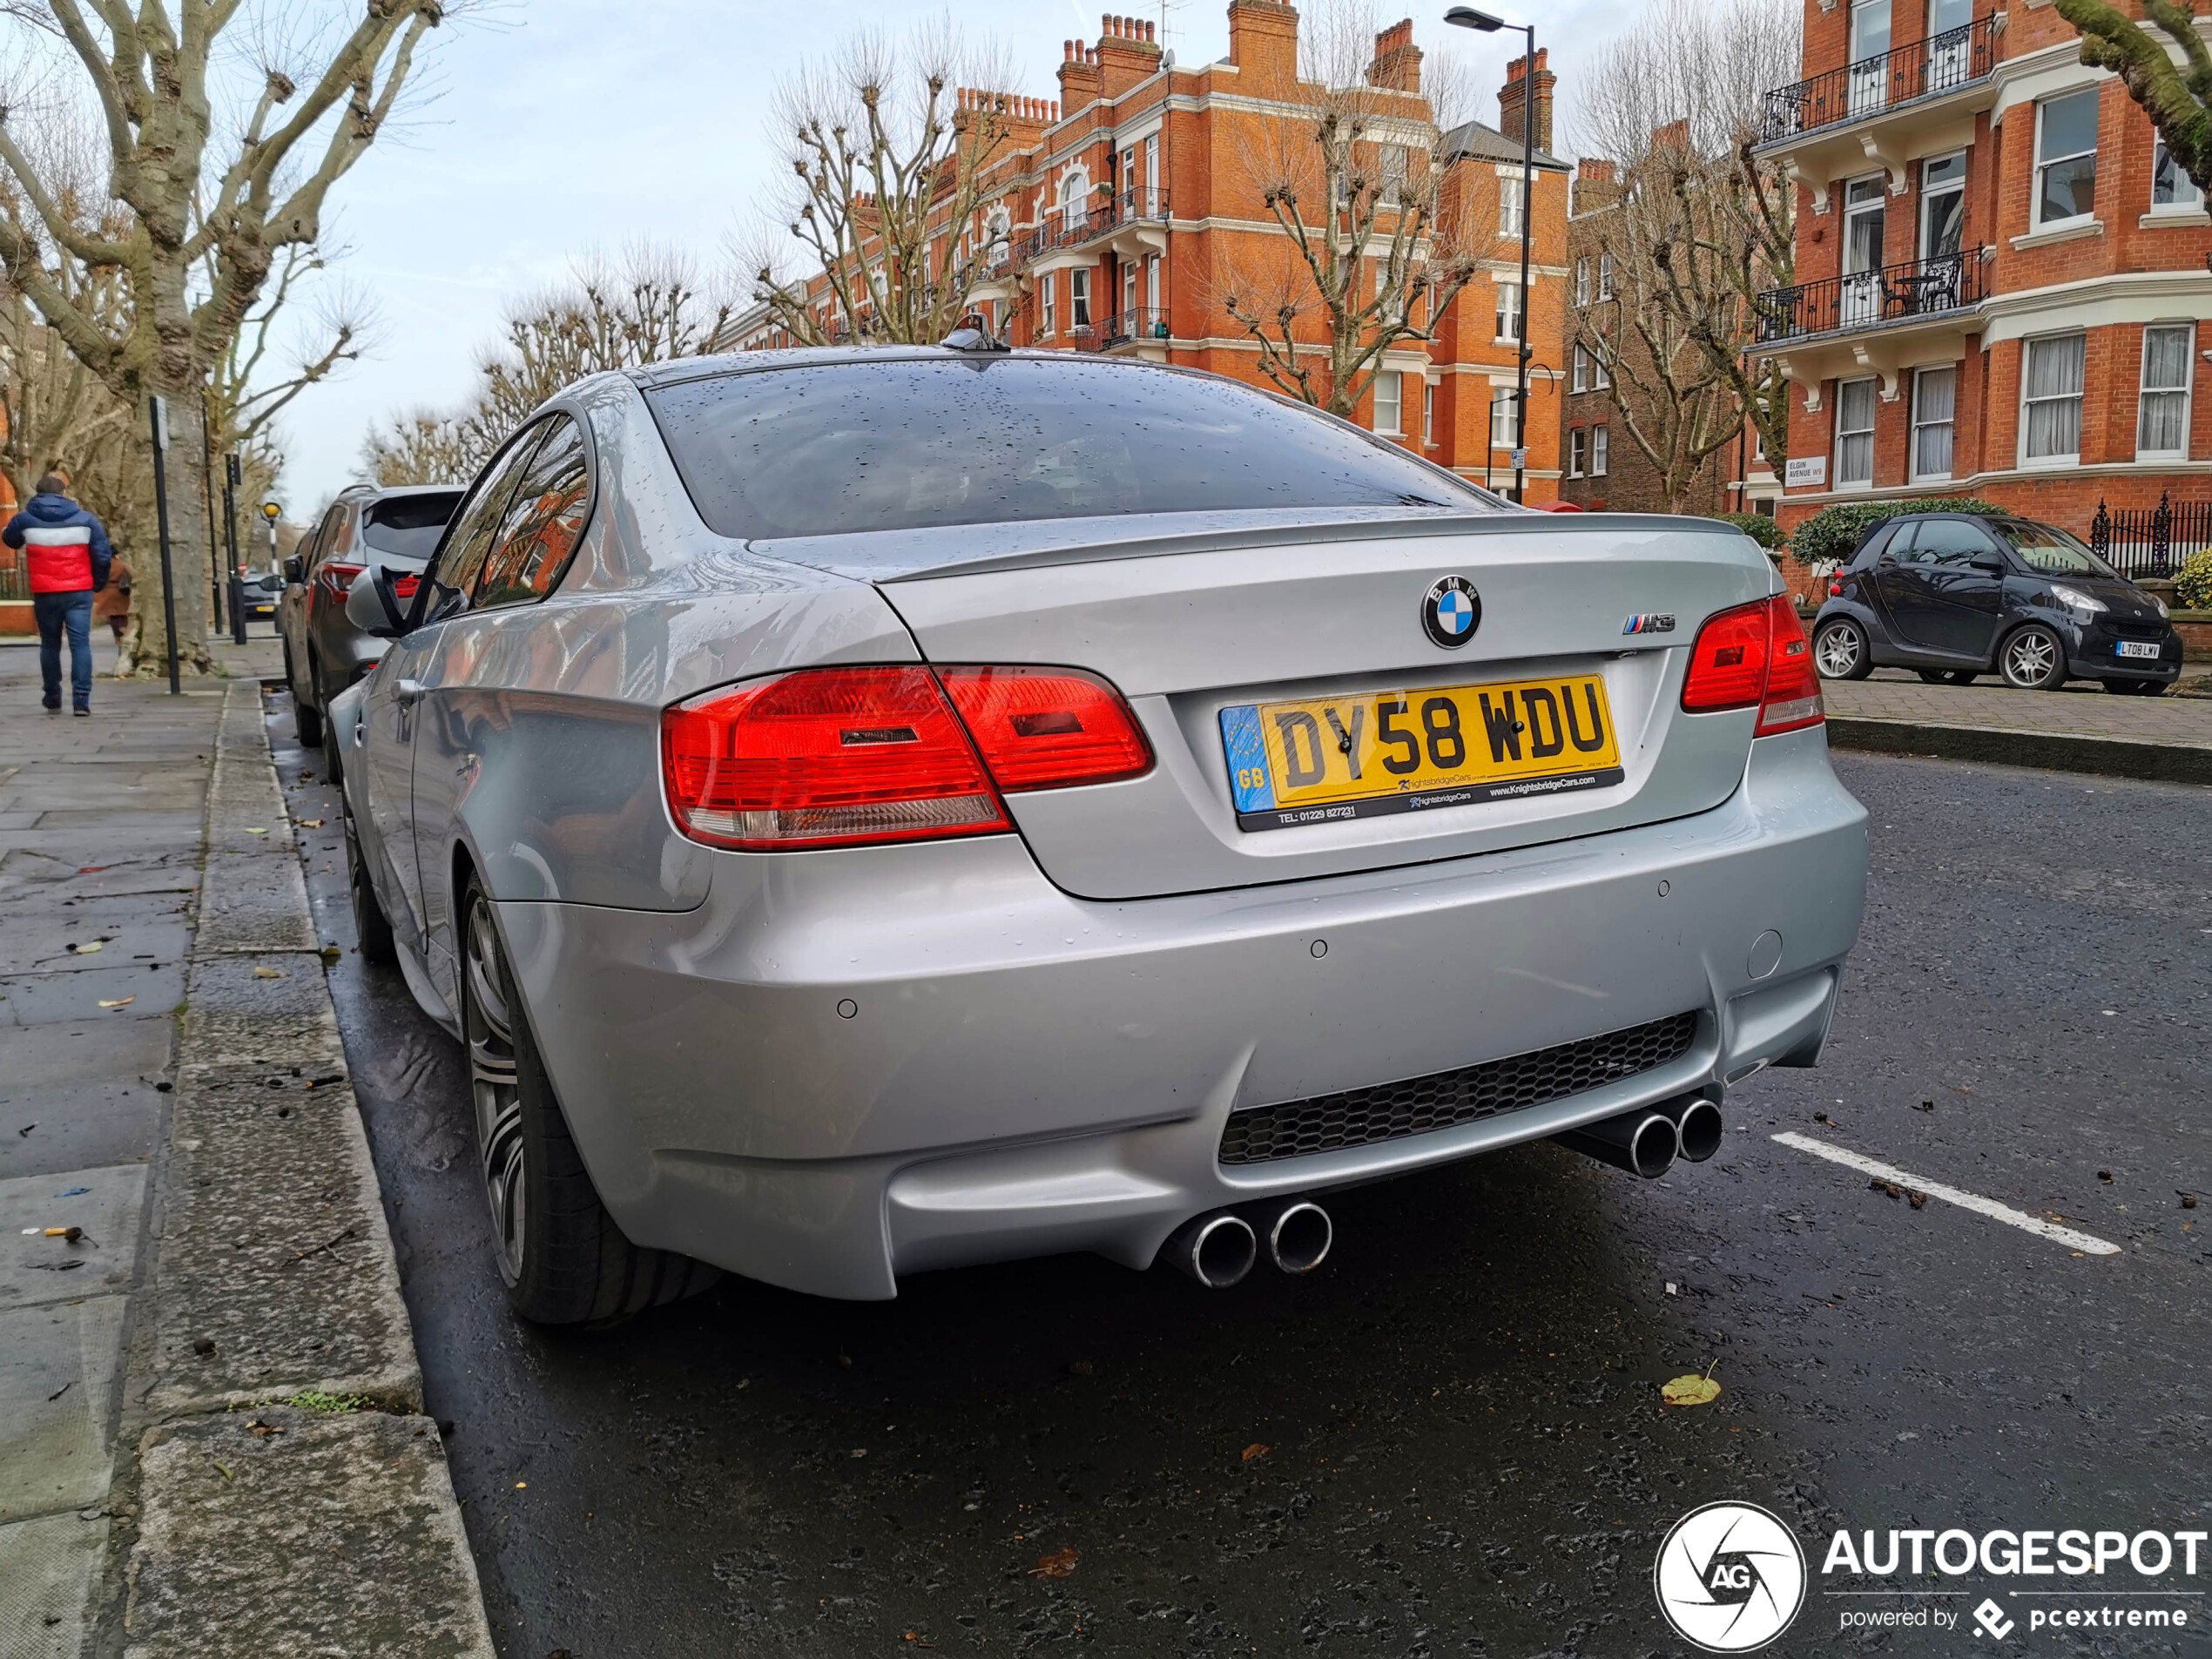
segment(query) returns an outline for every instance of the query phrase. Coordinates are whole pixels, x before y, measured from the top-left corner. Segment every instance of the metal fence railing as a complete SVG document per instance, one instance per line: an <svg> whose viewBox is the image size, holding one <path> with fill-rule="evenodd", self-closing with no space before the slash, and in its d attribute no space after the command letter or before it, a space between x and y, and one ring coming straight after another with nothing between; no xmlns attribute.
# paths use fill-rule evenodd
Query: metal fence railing
<svg viewBox="0 0 2212 1659"><path fill-rule="evenodd" d="M2163 492L2157 508L2110 509L2101 498L2089 531L2089 547L2123 575L2131 577L2169 577L2195 554L2212 546L2212 501L2175 503Z"/></svg>
<svg viewBox="0 0 2212 1659"><path fill-rule="evenodd" d="M1770 144L1829 126L1866 118L1892 108L1960 89L1989 77L1993 68L1995 32L2005 19L2000 12L1765 93L1757 141Z"/></svg>
<svg viewBox="0 0 2212 1659"><path fill-rule="evenodd" d="M1077 350L1100 351L1140 340L1167 340L1170 333L1169 314L1165 308L1140 308L1070 330L1070 340Z"/></svg>
<svg viewBox="0 0 2212 1659"><path fill-rule="evenodd" d="M1897 263L1878 269L1763 292L1757 299L1753 319L1757 341L1766 343L1878 327L1975 307L1986 297L1986 266L1978 248L1954 254Z"/></svg>
<svg viewBox="0 0 2212 1659"><path fill-rule="evenodd" d="M26 601L31 597L28 585L28 571L18 563L11 562L0 565L0 601Z"/></svg>

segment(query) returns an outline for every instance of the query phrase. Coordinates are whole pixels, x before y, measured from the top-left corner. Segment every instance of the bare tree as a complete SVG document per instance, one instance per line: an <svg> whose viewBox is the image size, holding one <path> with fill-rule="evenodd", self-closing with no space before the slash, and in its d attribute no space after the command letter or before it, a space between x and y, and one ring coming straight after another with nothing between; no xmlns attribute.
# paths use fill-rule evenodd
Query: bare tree
<svg viewBox="0 0 2212 1659"><path fill-rule="evenodd" d="M171 525L179 575L207 569L199 398L211 370L226 357L287 248L315 244L328 192L374 141L409 78L421 37L451 10L451 0L357 0L354 23L277 56L289 27L280 16L242 10L242 0L175 0L132 7L124 0L6 0L0 7L0 57L17 80L24 64L64 61L75 71L59 103L82 102L97 111L108 183L120 217L90 227L17 136L12 110L0 123L0 160L17 192L0 203L0 270L112 396L140 413L150 393L172 402ZM199 672L212 668L204 642L208 615L206 583L185 576L174 593L179 661ZM106 317L76 304L65 273L71 266L121 277L126 302ZM135 590L143 662L165 652L158 565ZM238 63L259 58L259 79L235 121L219 105ZM19 105L26 92L0 88L0 105Z"/></svg>
<svg viewBox="0 0 2212 1659"><path fill-rule="evenodd" d="M2212 194L2212 56L2199 29L2195 0L2142 0L2141 22L2102 0L2054 0L2055 8L2082 38L2080 62L2114 71L2150 118L2174 158L2201 191ZM2145 23L2155 24L2164 39L2152 34ZM2173 49L2178 49L2182 61L2175 64Z"/></svg>
<svg viewBox="0 0 2212 1659"><path fill-rule="evenodd" d="M1663 475L1687 483L1705 455L1732 441L1742 420L1758 428L1767 456L1777 464L1788 455L1787 387L1771 361L1751 352L1759 294L1793 280L1795 189L1779 168L1753 152L1762 96L1797 72L1802 21L1797 0L1665 0L1595 57L1581 105L1584 150L1614 158L1620 168L1620 200L1604 214L1599 239L1615 274L1614 298L1583 309L1575 323L1586 346L1600 353L1639 354L1614 374L1617 388L1656 401L1638 410L1616 395L1632 439Z"/></svg>
<svg viewBox="0 0 2212 1659"><path fill-rule="evenodd" d="M728 296L699 282L691 261L676 252L640 245L613 263L592 258L577 264L567 282L510 307L500 341L478 355L478 382L469 407L453 415L420 409L395 419L365 440L361 464L379 483L466 482L529 414L562 388L587 374L697 354L708 350L735 308Z"/></svg>
<svg viewBox="0 0 2212 1659"><path fill-rule="evenodd" d="M1016 100L1008 94L973 90L1010 85L1014 74L1001 51L968 45L942 24L920 28L902 41L876 32L855 37L829 59L792 76L780 90L770 133L788 167L788 189L774 216L797 244L797 260L787 263L772 246L741 253L753 295L799 344L823 344L837 339L933 344L954 327L965 310L989 240L974 233L999 190L990 165L1010 145Z"/></svg>
<svg viewBox="0 0 2212 1659"><path fill-rule="evenodd" d="M464 419L428 409L418 409L389 421L364 441L361 465L373 482L386 487L412 484L464 484L471 479L483 460Z"/></svg>
<svg viewBox="0 0 2212 1659"><path fill-rule="evenodd" d="M1258 370L1285 394L1345 416L1360 402L1389 349L1420 348L1466 284L1506 251L1499 179L1491 167L1451 167L1441 152L1444 131L1470 101L1447 60L1425 67L1405 24L1379 41L1372 8L1359 0L1317 0L1301 9L1299 83L1278 94L1305 105L1305 113L1256 120L1245 129L1238 160L1244 178L1282 236L1253 244L1212 278L1211 296L1258 347Z"/></svg>

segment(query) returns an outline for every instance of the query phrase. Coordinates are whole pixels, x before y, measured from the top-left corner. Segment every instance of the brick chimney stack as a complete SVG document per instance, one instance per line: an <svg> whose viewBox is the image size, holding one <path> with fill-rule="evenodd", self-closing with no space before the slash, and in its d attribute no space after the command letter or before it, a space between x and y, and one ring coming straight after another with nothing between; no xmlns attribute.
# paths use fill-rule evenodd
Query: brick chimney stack
<svg viewBox="0 0 2212 1659"><path fill-rule="evenodd" d="M1500 131L1509 139L1518 143L1523 132L1523 107L1527 94L1527 57L1514 58L1508 66L1508 79L1499 94L1501 116ZM1536 95L1534 125L1534 145L1538 151L1549 152L1552 141L1554 75L1547 69L1548 49L1541 49L1534 54Z"/></svg>
<svg viewBox="0 0 2212 1659"><path fill-rule="evenodd" d="M1366 74L1370 85L1417 95L1420 89L1420 68L1423 54L1413 41L1413 20L1408 17L1376 35L1375 55Z"/></svg>
<svg viewBox="0 0 2212 1659"><path fill-rule="evenodd" d="M1102 30L1096 54L1099 64L1103 98L1113 98L1158 71L1162 53L1153 39L1154 26L1139 19L1116 15L1102 17Z"/></svg>
<svg viewBox="0 0 2212 1659"><path fill-rule="evenodd" d="M1077 40L1063 40L1063 62L1057 73L1062 92L1061 106L1070 113L1096 101L1101 97L1101 75L1097 51Z"/></svg>
<svg viewBox="0 0 2212 1659"><path fill-rule="evenodd" d="M1228 11L1230 31L1230 59L1243 78L1238 91L1248 91L1263 85L1291 85L1296 82L1298 14L1293 7L1278 0L1231 0Z"/></svg>
<svg viewBox="0 0 2212 1659"><path fill-rule="evenodd" d="M1578 215L1598 210L1618 201L1622 193L1616 164L1611 159L1584 158L1578 163L1570 212Z"/></svg>

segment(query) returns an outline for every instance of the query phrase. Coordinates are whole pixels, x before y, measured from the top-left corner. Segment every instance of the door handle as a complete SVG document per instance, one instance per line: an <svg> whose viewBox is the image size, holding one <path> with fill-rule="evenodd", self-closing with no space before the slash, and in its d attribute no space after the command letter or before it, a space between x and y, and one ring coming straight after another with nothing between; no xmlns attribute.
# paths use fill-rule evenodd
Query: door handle
<svg viewBox="0 0 2212 1659"><path fill-rule="evenodd" d="M413 705L425 694L427 688L421 682L408 678L401 678L396 683L395 689L395 699L403 705Z"/></svg>

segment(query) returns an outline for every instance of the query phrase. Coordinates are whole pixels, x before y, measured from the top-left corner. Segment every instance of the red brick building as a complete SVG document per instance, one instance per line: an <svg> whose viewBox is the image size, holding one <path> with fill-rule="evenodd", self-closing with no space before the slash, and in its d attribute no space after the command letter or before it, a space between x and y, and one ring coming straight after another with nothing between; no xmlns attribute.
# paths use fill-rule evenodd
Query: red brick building
<svg viewBox="0 0 2212 1659"><path fill-rule="evenodd" d="M1107 16L1096 43L1068 42L1058 71L1059 100L987 95L1015 116L1011 143L990 164L993 187L971 225L943 224L928 262L936 273L975 266L970 299L1015 345L1131 355L1208 370L1267 387L1257 346L1227 313L1222 298L1251 269L1282 261L1291 244L1263 201L1250 158L1309 132L1319 90L1298 79L1298 11L1278 0L1231 0L1226 58L1188 68L1173 63L1143 20ZM1427 288L1414 295L1410 317L1435 338L1399 341L1353 415L1363 425L1473 479L1511 485L1515 336L1520 307L1520 121L1526 68L1517 61L1501 98L1505 132L1470 122L1440 136L1447 175L1439 215L1480 216L1484 252L1476 277L1433 319ZM1408 20L1379 34L1365 79L1379 93L1370 124L1380 177L1420 175L1438 138L1430 104L1421 94L1420 51ZM1528 340L1538 365L1558 365L1565 315L1566 164L1540 154L1533 193ZM1558 388L1540 372L1533 380L1528 415L1527 499L1554 500L1560 475ZM765 349L786 344L763 306L736 320L723 337L731 346ZM1537 55L1538 147L1548 144L1553 78ZM1300 341L1326 339L1319 316L1298 324Z"/></svg>
<svg viewBox="0 0 2212 1659"><path fill-rule="evenodd" d="M2084 534L2101 499L2117 509L2212 495L2212 414L2193 400L2203 319L2212 314L2212 223L2188 179L2168 163L2151 124L2114 77L2080 63L2079 39L2047 0L1806 0L1804 80L1767 95L1760 152L1784 163L1799 185L1796 286L1763 297L1756 350L1773 353L1792 383L1791 454L1779 517L1786 526L1836 501L1932 493L1971 493Z"/></svg>

